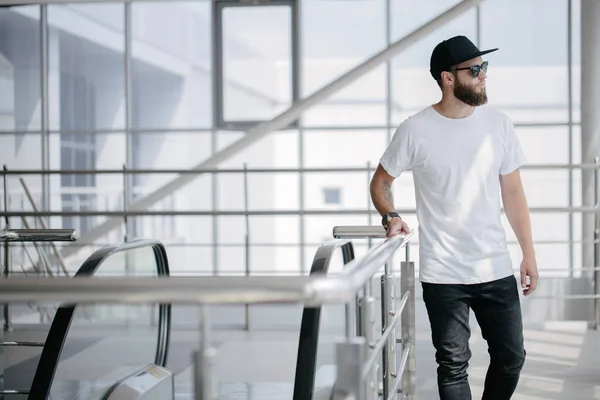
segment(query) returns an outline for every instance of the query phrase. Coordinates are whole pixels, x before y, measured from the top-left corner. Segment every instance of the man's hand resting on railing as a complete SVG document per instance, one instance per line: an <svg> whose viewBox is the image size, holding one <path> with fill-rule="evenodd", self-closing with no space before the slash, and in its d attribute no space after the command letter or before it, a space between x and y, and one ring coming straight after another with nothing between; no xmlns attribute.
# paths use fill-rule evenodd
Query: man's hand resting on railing
<svg viewBox="0 0 600 400"><path fill-rule="evenodd" d="M398 217L393 217L389 223L386 233L386 237L392 237L401 234L410 234L410 229L408 225L402 219Z"/></svg>

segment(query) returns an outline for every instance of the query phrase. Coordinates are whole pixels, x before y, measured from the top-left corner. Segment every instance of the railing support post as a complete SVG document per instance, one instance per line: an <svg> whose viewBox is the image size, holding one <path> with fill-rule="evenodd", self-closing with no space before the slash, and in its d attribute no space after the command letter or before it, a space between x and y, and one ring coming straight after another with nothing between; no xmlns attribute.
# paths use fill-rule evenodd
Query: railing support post
<svg viewBox="0 0 600 400"><path fill-rule="evenodd" d="M393 388L397 370L396 347L396 339L395 330L393 330L383 347L383 366L382 370L383 380L383 398L387 400ZM395 276L390 273L381 276L381 301L382 335L388 327L396 310L395 293ZM390 263L386 263L386 272L390 270L387 266Z"/></svg>
<svg viewBox="0 0 600 400"><path fill-rule="evenodd" d="M415 314L415 279L414 262L410 262L408 258L407 261L401 263L401 292L403 296L407 291L410 293L405 308L402 313L401 320L403 350L409 347L408 361L403 373L402 390L402 400L414 400L416 396L416 329L415 325L416 321ZM409 255L408 245L407 247L407 256Z"/></svg>
<svg viewBox="0 0 600 400"><path fill-rule="evenodd" d="M600 260L600 216L597 209L594 214L594 240L593 249L594 249L593 281L594 295L598 296L600 293L600 272L599 268ZM595 165L594 174L594 206L598 209L600 200L600 157L595 157L594 161ZM594 297L594 321L593 328L598 331L600 322L600 297Z"/></svg>
<svg viewBox="0 0 600 400"><path fill-rule="evenodd" d="M376 316L375 311L375 305L376 301L374 297L361 297L359 304L361 328L362 336L365 338L367 346L367 356L371 357L376 342L375 327L375 320ZM376 362L369 374L366 383L366 400L375 400L379 399L379 385L378 374L379 366Z"/></svg>
<svg viewBox="0 0 600 400"><path fill-rule="evenodd" d="M216 350L211 346L210 339L210 329L209 310L207 306L200 306L202 335L200 343L200 347L195 354L195 366L194 370L195 378L195 399L202 400L216 400L218 397L218 393L215 380L214 370L214 366L216 355Z"/></svg>
<svg viewBox="0 0 600 400"><path fill-rule="evenodd" d="M334 389L333 400L365 400L366 389L364 380L362 377L362 370L366 360L366 351L367 345L364 337L353 337L337 344L336 349L337 379Z"/></svg>

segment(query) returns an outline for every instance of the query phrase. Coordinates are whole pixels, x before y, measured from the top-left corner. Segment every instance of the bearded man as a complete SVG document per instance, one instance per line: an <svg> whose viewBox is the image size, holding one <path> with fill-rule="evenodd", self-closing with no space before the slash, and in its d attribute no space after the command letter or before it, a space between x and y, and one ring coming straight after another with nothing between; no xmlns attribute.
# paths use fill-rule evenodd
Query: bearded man
<svg viewBox="0 0 600 400"><path fill-rule="evenodd" d="M524 164L525 156L511 121L507 115L487 105L486 83L488 63L482 56L498 49L480 51L466 36L456 36L439 43L433 50L430 61L430 72L442 91L441 101L429 106L410 117L399 126L383 155L370 184L371 198L382 219L388 237L409 232L410 228L396 211L391 189L393 181L405 170L412 170L415 189L417 218L419 226L419 275L436 353L438 390L441 400L467 400L472 398L467 373L471 353L469 347L470 330L469 313L473 311L489 348L490 362L485 381L483 400L510 399L516 389L525 359L522 319L518 283L526 297L537 288L538 274L532 239L529 212L518 169ZM501 219L500 199L521 247L520 283L515 278Z"/></svg>

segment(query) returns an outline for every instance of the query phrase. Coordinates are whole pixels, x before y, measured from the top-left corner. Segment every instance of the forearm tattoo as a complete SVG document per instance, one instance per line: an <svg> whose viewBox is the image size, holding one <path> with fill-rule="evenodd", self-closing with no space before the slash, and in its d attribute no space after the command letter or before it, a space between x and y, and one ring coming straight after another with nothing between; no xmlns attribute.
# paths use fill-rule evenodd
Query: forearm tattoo
<svg viewBox="0 0 600 400"><path fill-rule="evenodd" d="M388 183L384 182L382 182L383 188L383 192L385 200L387 201L392 208L394 208L394 201L391 187Z"/></svg>

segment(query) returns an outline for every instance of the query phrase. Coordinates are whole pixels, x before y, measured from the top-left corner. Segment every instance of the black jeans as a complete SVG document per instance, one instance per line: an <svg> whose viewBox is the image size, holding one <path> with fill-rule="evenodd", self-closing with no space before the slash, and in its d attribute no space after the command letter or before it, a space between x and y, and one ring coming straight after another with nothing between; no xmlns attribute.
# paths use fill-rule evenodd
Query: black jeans
<svg viewBox="0 0 600 400"><path fill-rule="evenodd" d="M432 339L436 352L438 389L441 400L472 400L467 374L468 363L471 356L469 345L470 332L469 321L469 307L473 310L481 330L483 338L487 341L490 362L485 381L482 400L503 400L510 399L516 388L526 353L524 347L522 317L517 283L514 276L485 283L471 285L422 283L424 300L432 329Z"/></svg>

